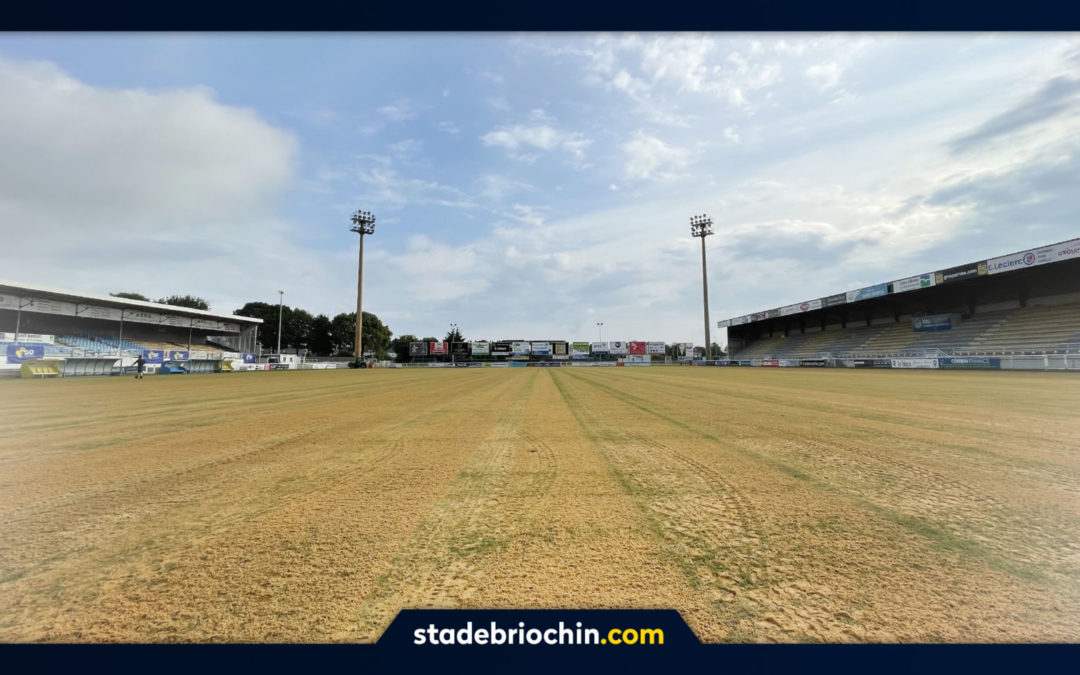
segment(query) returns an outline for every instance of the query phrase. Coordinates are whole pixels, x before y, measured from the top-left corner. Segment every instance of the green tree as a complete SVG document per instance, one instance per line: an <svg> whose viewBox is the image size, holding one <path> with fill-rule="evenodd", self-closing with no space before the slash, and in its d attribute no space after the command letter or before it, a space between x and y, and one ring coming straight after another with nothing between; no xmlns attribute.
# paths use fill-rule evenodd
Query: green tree
<svg viewBox="0 0 1080 675"><path fill-rule="evenodd" d="M395 361L399 363L408 363L413 360L409 353L410 343L419 341L419 338L411 334L406 334L393 339L390 344L390 351L395 352Z"/></svg>
<svg viewBox="0 0 1080 675"><path fill-rule="evenodd" d="M141 294L132 292L120 292L116 293L110 293L111 296L124 299L135 300L147 302L151 302L149 298Z"/></svg>
<svg viewBox="0 0 1080 675"><path fill-rule="evenodd" d="M202 298L190 295L172 295L165 298L162 298L156 301L158 304L162 304L178 306L207 311L210 309L208 302Z"/></svg>
<svg viewBox="0 0 1080 675"><path fill-rule="evenodd" d="M233 312L237 315L262 319L264 323L258 327L258 341L264 350L271 351L276 349L278 321L278 305L264 302L249 302ZM282 314L284 318L284 308Z"/></svg>
<svg viewBox="0 0 1080 675"><path fill-rule="evenodd" d="M332 322L325 314L319 314L312 320L310 333L308 341L308 348L311 353L320 356L329 356L333 355L335 351L332 336Z"/></svg>
<svg viewBox="0 0 1080 675"><path fill-rule="evenodd" d="M304 309L285 307L283 312L282 343L283 349L287 347L298 350L308 348L314 317Z"/></svg>
<svg viewBox="0 0 1080 675"><path fill-rule="evenodd" d="M386 360L391 340L392 332L376 315L368 312L363 312L363 348L365 353L373 352L378 360ZM333 318L331 331L332 339L338 354L345 356L353 355L355 348L355 312L338 314Z"/></svg>

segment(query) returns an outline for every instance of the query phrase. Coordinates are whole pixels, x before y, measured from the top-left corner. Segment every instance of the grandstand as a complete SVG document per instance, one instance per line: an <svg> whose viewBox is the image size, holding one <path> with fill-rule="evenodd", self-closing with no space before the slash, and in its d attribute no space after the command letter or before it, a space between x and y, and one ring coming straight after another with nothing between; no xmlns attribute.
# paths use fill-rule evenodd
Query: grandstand
<svg viewBox="0 0 1080 675"><path fill-rule="evenodd" d="M727 328L731 363L785 360L784 365L798 365L798 359L852 359L981 357L1066 356L1058 361L1069 367L1080 358L1080 238L895 281L717 322L719 327ZM1011 359L1009 363L1050 363L1046 361Z"/></svg>
<svg viewBox="0 0 1080 675"><path fill-rule="evenodd" d="M85 294L59 289L0 281L0 370L7 372L18 371L19 364L29 359L64 359L64 374L107 374L117 364L130 362L140 353L151 360L163 361L169 359L189 361L192 370L207 370L227 355L239 357L244 353L256 351L258 326L263 322L258 319L106 296Z"/></svg>

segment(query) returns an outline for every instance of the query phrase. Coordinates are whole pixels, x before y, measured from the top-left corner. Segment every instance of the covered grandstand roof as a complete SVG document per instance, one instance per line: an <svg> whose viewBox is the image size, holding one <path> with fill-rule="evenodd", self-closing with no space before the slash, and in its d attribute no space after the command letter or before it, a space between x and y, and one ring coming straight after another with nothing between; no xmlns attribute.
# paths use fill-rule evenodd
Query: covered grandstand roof
<svg viewBox="0 0 1080 675"><path fill-rule="evenodd" d="M1042 265L1080 259L1080 238L952 267L806 301L718 321L717 328L732 327L764 320L804 313L894 294L920 290L960 281L1030 268Z"/></svg>
<svg viewBox="0 0 1080 675"><path fill-rule="evenodd" d="M106 295L91 294L37 285L25 284L0 279L0 306L9 309L17 309L18 305L9 307L7 303L2 302L4 296L44 298L82 305L125 310L137 310L163 315L196 319L208 321L250 325L258 325L264 323L261 319L194 309L185 307L127 299Z"/></svg>

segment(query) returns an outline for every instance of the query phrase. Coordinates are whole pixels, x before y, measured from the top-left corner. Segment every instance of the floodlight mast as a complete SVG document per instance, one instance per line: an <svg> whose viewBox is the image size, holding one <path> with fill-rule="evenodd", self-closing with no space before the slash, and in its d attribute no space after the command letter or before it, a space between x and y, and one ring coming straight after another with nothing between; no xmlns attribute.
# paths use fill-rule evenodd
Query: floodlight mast
<svg viewBox="0 0 1080 675"><path fill-rule="evenodd" d="M357 361L362 360L362 293L364 236L374 234L376 217L371 212L359 210L352 214L350 219L353 224L349 230L360 235L358 264L357 301L354 349L354 354Z"/></svg>
<svg viewBox="0 0 1080 675"><path fill-rule="evenodd" d="M705 237L713 234L713 220L705 214L690 217L692 236L701 238L703 297L705 336L705 357L708 361L711 357L711 337L709 321L708 292L706 260Z"/></svg>

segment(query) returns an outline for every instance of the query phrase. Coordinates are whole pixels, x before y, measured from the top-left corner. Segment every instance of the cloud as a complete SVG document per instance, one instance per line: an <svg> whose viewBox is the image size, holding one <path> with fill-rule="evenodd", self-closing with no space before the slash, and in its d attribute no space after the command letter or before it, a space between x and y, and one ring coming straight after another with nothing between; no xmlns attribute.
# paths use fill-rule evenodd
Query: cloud
<svg viewBox="0 0 1080 675"><path fill-rule="evenodd" d="M442 132L455 136L461 134L461 129L453 121L442 121L437 124L437 129Z"/></svg>
<svg viewBox="0 0 1080 675"><path fill-rule="evenodd" d="M378 108L378 112L395 122L401 122L418 117L421 111L410 99L401 98L390 104Z"/></svg>
<svg viewBox="0 0 1080 675"><path fill-rule="evenodd" d="M529 116L529 123L501 127L487 133L481 139L485 146L506 148L512 157L529 161L536 158L523 151L533 149L549 152L559 150L566 152L579 161L584 158L586 148L592 142L579 132L564 131L551 124L555 121L540 110L533 110Z"/></svg>
<svg viewBox="0 0 1080 675"><path fill-rule="evenodd" d="M1060 116L1077 113L1080 102L1080 77L1057 76L1044 83L1041 88L1010 109L986 121L971 131L955 138L947 145L953 153L967 152L1005 136L1006 137Z"/></svg>
<svg viewBox="0 0 1080 675"><path fill-rule="evenodd" d="M658 138L647 135L639 131L634 138L624 144L623 149L627 157L625 173L629 179L644 180L656 178L667 179L675 176L677 170L685 168L689 161L689 154L686 150L668 145Z"/></svg>

